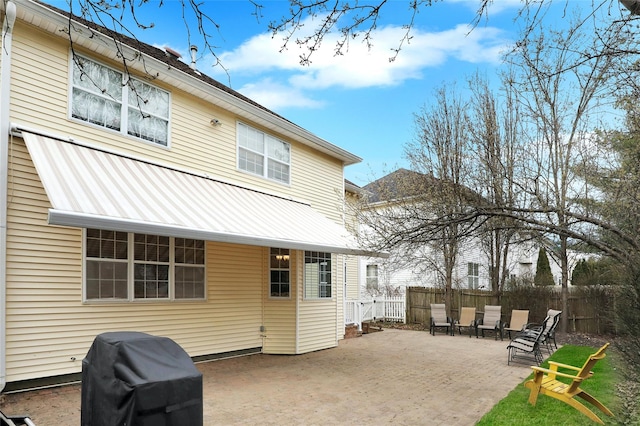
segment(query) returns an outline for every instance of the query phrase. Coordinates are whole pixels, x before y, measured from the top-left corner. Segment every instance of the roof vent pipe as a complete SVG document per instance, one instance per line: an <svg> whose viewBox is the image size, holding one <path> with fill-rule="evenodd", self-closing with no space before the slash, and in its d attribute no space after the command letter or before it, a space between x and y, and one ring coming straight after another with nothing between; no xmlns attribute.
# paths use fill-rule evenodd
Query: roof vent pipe
<svg viewBox="0 0 640 426"><path fill-rule="evenodd" d="M191 45L190 48L191 57L191 61L190 68L194 70L196 69L196 57L198 49L197 46L193 45Z"/></svg>

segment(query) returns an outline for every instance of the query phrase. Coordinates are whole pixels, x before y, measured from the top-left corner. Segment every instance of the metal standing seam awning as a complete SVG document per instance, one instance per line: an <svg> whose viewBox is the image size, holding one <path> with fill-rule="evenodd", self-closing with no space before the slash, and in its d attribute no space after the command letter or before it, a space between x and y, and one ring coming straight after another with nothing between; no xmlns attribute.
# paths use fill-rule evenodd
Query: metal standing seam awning
<svg viewBox="0 0 640 426"><path fill-rule="evenodd" d="M356 241L345 229L313 209L310 205L219 181L213 179L97 149L28 132L23 130L22 135L52 206L49 211L48 222L53 225L104 229L171 236L250 245L373 256L378 254L357 247Z"/></svg>

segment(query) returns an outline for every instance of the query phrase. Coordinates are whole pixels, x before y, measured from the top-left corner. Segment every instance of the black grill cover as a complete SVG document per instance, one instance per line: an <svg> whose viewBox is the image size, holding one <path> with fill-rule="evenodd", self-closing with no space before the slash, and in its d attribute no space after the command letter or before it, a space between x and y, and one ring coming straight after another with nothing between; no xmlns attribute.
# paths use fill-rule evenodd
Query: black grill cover
<svg viewBox="0 0 640 426"><path fill-rule="evenodd" d="M138 332L110 332L97 335L82 364L81 425L87 426L203 426L202 375L197 369L188 355L179 345L169 338L153 336Z"/></svg>

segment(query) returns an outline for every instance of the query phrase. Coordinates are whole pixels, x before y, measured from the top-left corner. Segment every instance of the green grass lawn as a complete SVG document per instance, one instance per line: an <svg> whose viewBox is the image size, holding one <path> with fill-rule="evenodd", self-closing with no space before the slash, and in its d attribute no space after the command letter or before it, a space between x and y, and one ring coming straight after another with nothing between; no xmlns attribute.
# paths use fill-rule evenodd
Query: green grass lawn
<svg viewBox="0 0 640 426"><path fill-rule="evenodd" d="M586 425L597 424L575 409L560 401L545 395L539 395L536 406L532 406L528 401L530 390L521 383L479 421L476 425L537 425ZM596 364L593 370L594 375L582 383L581 388L599 400L617 416L617 410L621 405L616 396L615 385L618 379L618 370L609 348L607 357ZM589 356L600 348L581 346L565 345L556 351L549 359L558 362L574 366L581 367ZM617 419L609 417L588 403L579 398L577 399L582 402L604 421L605 425L613 425L618 424ZM541 367L548 368L549 364L546 360ZM532 373L525 381L533 378ZM565 370L563 372L573 373ZM559 379L565 381L568 379Z"/></svg>

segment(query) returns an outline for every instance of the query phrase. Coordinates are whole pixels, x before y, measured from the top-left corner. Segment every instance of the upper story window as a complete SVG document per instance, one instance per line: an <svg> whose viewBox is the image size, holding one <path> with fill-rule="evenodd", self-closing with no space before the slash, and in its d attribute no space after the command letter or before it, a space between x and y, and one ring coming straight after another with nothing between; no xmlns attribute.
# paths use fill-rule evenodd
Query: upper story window
<svg viewBox="0 0 640 426"><path fill-rule="evenodd" d="M291 146L287 143L239 122L238 125L238 169L286 184L290 184L290 158Z"/></svg>
<svg viewBox="0 0 640 426"><path fill-rule="evenodd" d="M184 300L205 298L205 242L200 240L94 229L87 229L85 233L85 300L118 300L122 301L143 300Z"/></svg>
<svg viewBox="0 0 640 426"><path fill-rule="evenodd" d="M471 289L478 289L479 285L479 266L481 266L477 263L468 263L468 288Z"/></svg>
<svg viewBox="0 0 640 426"><path fill-rule="evenodd" d="M73 73L72 77L71 112L71 117L164 146L168 146L169 140L169 128L170 96L167 92L86 58L76 55L72 61Z"/></svg>

